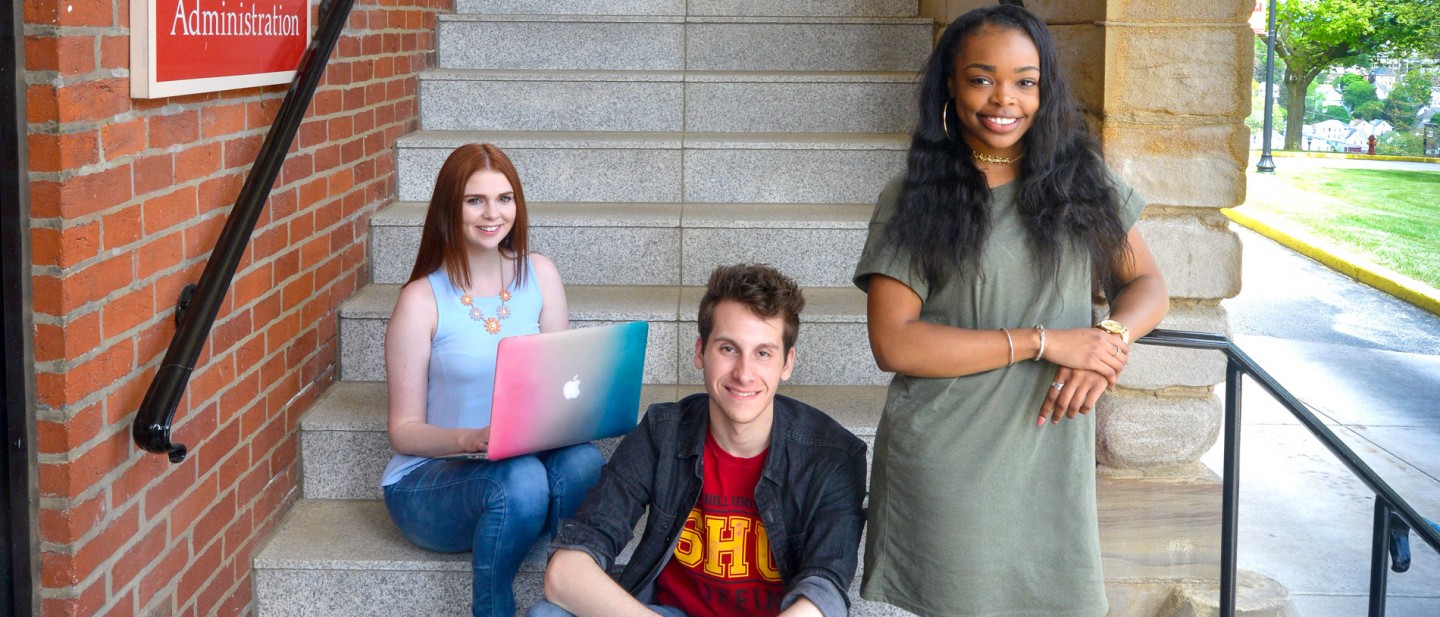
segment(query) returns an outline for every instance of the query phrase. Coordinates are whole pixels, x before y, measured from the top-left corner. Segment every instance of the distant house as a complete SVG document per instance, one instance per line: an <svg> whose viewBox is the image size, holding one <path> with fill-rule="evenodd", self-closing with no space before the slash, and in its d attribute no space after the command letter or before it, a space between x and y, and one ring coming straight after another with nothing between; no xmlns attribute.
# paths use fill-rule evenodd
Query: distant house
<svg viewBox="0 0 1440 617"><path fill-rule="evenodd" d="M1374 84L1376 91L1376 96L1381 99L1388 98L1388 94L1394 89L1398 77L1394 70L1388 67L1379 67L1372 70L1369 76L1369 80Z"/></svg>
<svg viewBox="0 0 1440 617"><path fill-rule="evenodd" d="M1338 120L1331 119L1312 125L1305 126L1305 133L1320 139L1331 141L1342 141L1351 128L1344 123Z"/></svg>
<svg viewBox="0 0 1440 617"><path fill-rule="evenodd" d="M1394 127L1387 121L1380 119L1369 121L1357 118L1352 120L1348 126L1355 131L1360 134L1362 138L1367 138L1372 135L1379 137L1394 130Z"/></svg>

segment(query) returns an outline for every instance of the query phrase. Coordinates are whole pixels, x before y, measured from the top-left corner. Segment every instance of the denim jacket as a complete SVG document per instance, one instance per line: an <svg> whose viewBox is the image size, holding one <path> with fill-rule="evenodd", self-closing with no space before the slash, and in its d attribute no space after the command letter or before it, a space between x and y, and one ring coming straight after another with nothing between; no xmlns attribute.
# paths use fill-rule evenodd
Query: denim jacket
<svg viewBox="0 0 1440 617"><path fill-rule="evenodd" d="M845 617L849 608L848 588L854 576L864 519L866 459L864 443L823 412L785 396L776 396L769 450L754 496L785 589L782 610L803 596L817 606L826 617ZM626 435L602 471L601 478L572 519L562 521L552 548L585 551L608 571L632 537L634 526L643 514L649 514L640 542L618 579L621 586L643 602L653 598L653 583L673 553L680 533L701 492L703 455L709 415L709 395L697 393L678 402L652 405L636 429Z"/></svg>

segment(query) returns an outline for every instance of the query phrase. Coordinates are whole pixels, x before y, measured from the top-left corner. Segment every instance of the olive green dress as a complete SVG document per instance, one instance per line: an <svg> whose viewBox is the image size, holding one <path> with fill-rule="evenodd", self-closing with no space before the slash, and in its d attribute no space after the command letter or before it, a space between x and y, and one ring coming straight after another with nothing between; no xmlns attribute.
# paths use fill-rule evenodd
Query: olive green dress
<svg viewBox="0 0 1440 617"><path fill-rule="evenodd" d="M1107 612L1101 569L1095 497L1095 423L1093 414L1038 427L1038 410L1058 366L1017 357L1015 365L959 378L919 378L896 374L891 383L876 438L870 494L862 596L925 615L1100 616ZM855 285L866 290L870 274L882 274L907 284L922 298L921 321L972 329L1010 328L1018 336L1032 336L1029 327L1041 323L1051 330L1091 326L1091 269L1086 254L1070 248L1053 279L1036 274L1028 241L1014 204L1015 182L993 188L992 230L973 272L958 272L942 285L929 287L911 267L908 254L883 242L884 226L894 212L901 182L896 178L882 192L871 221L867 243L855 273ZM1115 180L1122 203L1121 221L1128 230L1145 204L1131 188Z"/></svg>

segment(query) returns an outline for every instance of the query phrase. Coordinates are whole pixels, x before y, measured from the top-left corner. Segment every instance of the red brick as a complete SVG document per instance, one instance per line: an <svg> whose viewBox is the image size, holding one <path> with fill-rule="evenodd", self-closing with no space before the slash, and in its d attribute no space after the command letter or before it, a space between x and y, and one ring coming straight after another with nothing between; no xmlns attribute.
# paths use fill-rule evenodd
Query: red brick
<svg viewBox="0 0 1440 617"><path fill-rule="evenodd" d="M142 207L140 203L104 216L101 220L102 230L102 246L107 249L114 249L129 245L139 240L142 232Z"/></svg>
<svg viewBox="0 0 1440 617"><path fill-rule="evenodd" d="M130 443L130 431L119 431L114 435L96 444L71 462L51 464L41 464L39 468L41 479L39 488L42 495L74 499L93 486L105 476L128 458Z"/></svg>
<svg viewBox="0 0 1440 617"><path fill-rule="evenodd" d="M171 232L159 238L150 239L138 249L136 272L136 278L140 280L147 279L156 273L167 270L180 264L184 256L184 229Z"/></svg>
<svg viewBox="0 0 1440 617"><path fill-rule="evenodd" d="M142 118L134 118L126 121L105 125L101 130L101 143L103 147L106 160L110 160L122 156L134 154L144 149L147 139L147 122Z"/></svg>
<svg viewBox="0 0 1440 617"><path fill-rule="evenodd" d="M214 249L226 218L219 216L211 216L191 225L185 231L185 254L187 258L197 259L207 255Z"/></svg>
<svg viewBox="0 0 1440 617"><path fill-rule="evenodd" d="M153 500L163 496L154 491L144 491L149 487L164 487L163 483L178 475L182 478L181 482L188 483L194 479L194 470L188 466L176 465L172 466L164 456L150 453L145 453L134 458L132 463L110 486L110 509L122 509L143 492L147 493L147 500ZM149 524L151 517L148 511L142 519Z"/></svg>
<svg viewBox="0 0 1440 617"><path fill-rule="evenodd" d="M78 616L96 615L100 613L104 604L109 598L106 588L104 577L99 577L74 598L46 598L41 601L41 614L47 616L53 615ZM42 553L42 569L47 554Z"/></svg>
<svg viewBox="0 0 1440 617"><path fill-rule="evenodd" d="M66 313L86 303L95 301L130 283L133 272L133 254L120 254L91 265L71 274L61 281L61 309Z"/></svg>
<svg viewBox="0 0 1440 617"><path fill-rule="evenodd" d="M130 57L129 36L103 36L101 40L100 56L101 60L101 68L108 69L128 68ZM128 15L128 8L121 8L121 15Z"/></svg>
<svg viewBox="0 0 1440 617"><path fill-rule="evenodd" d="M96 67L96 37L68 33L58 40L57 49L59 63L58 68L61 75L68 76L80 75L92 72ZM83 4L99 4L97 1Z"/></svg>
<svg viewBox="0 0 1440 617"><path fill-rule="evenodd" d="M175 581L180 573L188 564L190 556L187 543L181 542L169 546L158 563L141 581L139 588L138 599L140 606L148 607L155 598L157 593L170 587ZM169 614L169 611L158 611L151 611L157 614Z"/></svg>
<svg viewBox="0 0 1440 617"><path fill-rule="evenodd" d="M122 548L128 545L139 529L137 508L131 508L111 519L103 532L83 544L75 554L74 561L77 578L82 580L98 570L103 564L122 552Z"/></svg>
<svg viewBox="0 0 1440 617"><path fill-rule="evenodd" d="M263 143L264 135L257 134L239 137L225 141L223 147L223 167L229 169L245 167L253 164L257 159Z"/></svg>
<svg viewBox="0 0 1440 617"><path fill-rule="evenodd" d="M157 369L149 366L138 373L129 375L126 379L118 383L104 399L105 420L108 425L124 423L129 424L142 402L145 394L152 382ZM159 360L157 356L141 356L137 350L137 363L142 365L153 360ZM141 331L140 336L153 332L155 328L148 327Z"/></svg>
<svg viewBox="0 0 1440 617"><path fill-rule="evenodd" d="M80 82L59 88L56 93L58 120L63 123L91 121L109 119L130 109L129 88L129 78L113 78ZM78 3L74 4L101 4L99 3Z"/></svg>
<svg viewBox="0 0 1440 617"><path fill-rule="evenodd" d="M153 288L146 287L111 300L104 305L102 331L105 338L114 338L135 327L147 322L155 315Z"/></svg>
<svg viewBox="0 0 1440 617"><path fill-rule="evenodd" d="M94 130L61 134L59 140L61 165L67 169L72 169L94 164L99 162L99 132Z"/></svg>
<svg viewBox="0 0 1440 617"><path fill-rule="evenodd" d="M325 142L327 138L326 127L326 122L321 120L310 120L303 123L300 127L296 138L300 148L310 148L318 144Z"/></svg>
<svg viewBox="0 0 1440 617"><path fill-rule="evenodd" d="M200 213L208 213L217 209L232 206L238 198L239 191L243 184L243 177L237 174L228 174L223 176L203 182L199 188L197 203Z"/></svg>
<svg viewBox="0 0 1440 617"><path fill-rule="evenodd" d="M189 180L213 175L221 169L222 147L221 143L210 143L186 148L175 155L175 165L174 174L176 183L183 183Z"/></svg>
<svg viewBox="0 0 1440 617"><path fill-rule="evenodd" d="M113 3L107 2L79 2L68 0L62 3L61 8L58 12L58 25L66 27L85 26L96 26L100 27L116 25L114 14L115 8Z"/></svg>
<svg viewBox="0 0 1440 617"><path fill-rule="evenodd" d="M122 340L114 343L89 360L67 372L62 383L61 398L57 402L61 405L71 405L115 383L132 370L134 358L134 344L129 340Z"/></svg>
<svg viewBox="0 0 1440 617"><path fill-rule="evenodd" d="M237 133L245 130L247 126L247 105L243 103L235 103L221 106L211 106L202 110L201 135L206 138Z"/></svg>
<svg viewBox="0 0 1440 617"><path fill-rule="evenodd" d="M127 164L86 175L72 177L60 186L60 215L67 218L78 218L105 210L129 200L131 196L131 166Z"/></svg>
<svg viewBox="0 0 1440 617"><path fill-rule="evenodd" d="M168 542L166 530L164 524L154 524L147 530L143 531L144 536L126 549L123 559L125 564L148 565L155 562L163 553ZM111 582L112 588L121 589L127 587L142 571L143 567L121 567L113 570L111 574Z"/></svg>
<svg viewBox="0 0 1440 617"><path fill-rule="evenodd" d="M153 235L161 231L191 221L197 214L197 192L194 186L181 188L162 196L149 198L142 206L143 227L145 235Z"/></svg>
<svg viewBox="0 0 1440 617"><path fill-rule="evenodd" d="M183 111L178 113L168 115L151 117L149 121L149 147L159 149L173 145L190 143L199 138L199 114L195 111Z"/></svg>
<svg viewBox="0 0 1440 617"><path fill-rule="evenodd" d="M56 134L40 133L32 133L27 136L27 148L29 156L29 171L40 173L54 173L64 170L60 154L60 136Z"/></svg>
<svg viewBox="0 0 1440 617"><path fill-rule="evenodd" d="M59 117L59 106L56 92L53 86L43 84L37 85L31 84L26 91L26 101L27 121L31 123L40 123L50 121L57 121Z"/></svg>
<svg viewBox="0 0 1440 617"><path fill-rule="evenodd" d="M96 525L102 521L107 510L103 493L77 504L73 504L62 510L42 508L39 514L39 532L42 541L59 544L70 544L89 533Z"/></svg>
<svg viewBox="0 0 1440 617"><path fill-rule="evenodd" d="M290 155L282 166L281 177L281 185L289 185L310 178L314 172L312 155Z"/></svg>
<svg viewBox="0 0 1440 617"><path fill-rule="evenodd" d="M168 467L161 470L167 473L152 485L146 480L153 480L155 476L136 475L132 478L130 473L126 473L116 485L124 489L121 494L136 495L143 491L145 495L144 504L144 517L146 521L152 521L166 509L170 507L195 484L198 476L195 466L190 464L172 465L165 463ZM147 454L144 458L152 458L158 461L165 461L163 456ZM190 443L184 440L178 440L182 443Z"/></svg>
<svg viewBox="0 0 1440 617"><path fill-rule="evenodd" d="M25 70L30 71L59 71L59 59L58 55L59 39L53 35L39 36L34 35L24 37Z"/></svg>
<svg viewBox="0 0 1440 617"><path fill-rule="evenodd" d="M216 484L213 475L204 475L191 491L176 502L169 516L171 534L173 538L183 535L189 535L194 541L198 548L214 542L215 538L208 538L197 536L191 533L200 515L214 503L217 497ZM201 469L200 473L205 474L206 470ZM218 547L219 542L213 544Z"/></svg>
<svg viewBox="0 0 1440 617"><path fill-rule="evenodd" d="M281 103L280 99L272 97L247 104L247 127L251 129L269 128L273 123Z"/></svg>
<svg viewBox="0 0 1440 617"><path fill-rule="evenodd" d="M135 195L144 195L167 187L174 186L174 154L155 154L141 159L135 159Z"/></svg>

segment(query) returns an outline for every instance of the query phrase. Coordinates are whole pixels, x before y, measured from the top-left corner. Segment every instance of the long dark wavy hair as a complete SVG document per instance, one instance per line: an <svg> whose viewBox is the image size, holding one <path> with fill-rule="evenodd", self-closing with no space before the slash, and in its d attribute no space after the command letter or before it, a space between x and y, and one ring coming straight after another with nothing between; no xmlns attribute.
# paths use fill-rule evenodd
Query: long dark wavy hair
<svg viewBox="0 0 1440 617"><path fill-rule="evenodd" d="M1036 46L1040 62L1040 105L1021 141L1024 153L1018 175L1017 206L1041 275L1048 279L1055 275L1067 242L1088 252L1093 268L1095 289L1112 299L1119 288L1119 271L1131 254L1120 218L1120 200L1104 163L1098 142L1088 131L1078 104L1058 66L1055 44L1046 25L1032 13L1018 6L1001 5L972 10L954 21L942 35L928 61L921 82L918 122L908 155L907 168L896 214L888 226L886 240L909 250L913 266L931 286L940 284L960 268L972 268L991 229L991 192L983 172L973 162L970 147L957 136L948 135L940 117L951 98L947 85L966 39L985 28L1012 29L1026 34Z"/></svg>
<svg viewBox="0 0 1440 617"><path fill-rule="evenodd" d="M474 173L484 170L496 171L505 176L513 190L516 212L511 230L498 246L502 255L514 258L513 280L518 287L525 284L528 226L526 203L518 173L509 158L496 146L487 143L461 145L449 155L438 174L422 229L420 245L414 267L407 283L426 277L443 265L452 284L461 289L470 288L470 274L463 225L463 205L466 184Z"/></svg>

